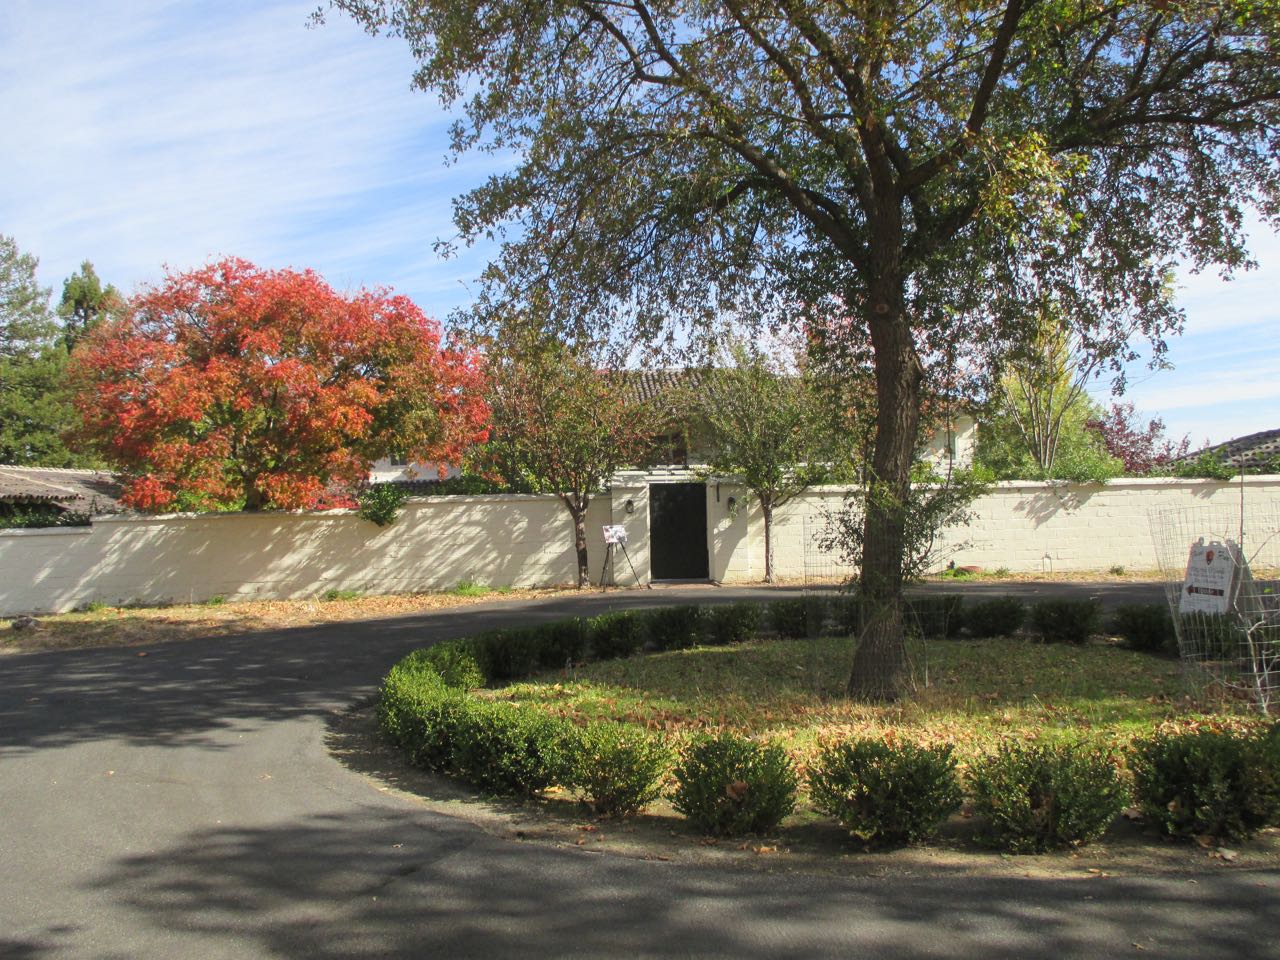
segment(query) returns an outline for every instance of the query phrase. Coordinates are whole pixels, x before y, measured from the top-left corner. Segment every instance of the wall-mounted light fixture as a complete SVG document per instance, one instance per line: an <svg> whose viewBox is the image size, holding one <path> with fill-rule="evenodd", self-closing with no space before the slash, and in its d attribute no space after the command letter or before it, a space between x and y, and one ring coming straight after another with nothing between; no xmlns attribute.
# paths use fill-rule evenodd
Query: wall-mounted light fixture
<svg viewBox="0 0 1280 960"><path fill-rule="evenodd" d="M624 504L624 510L627 515L633 515L635 512L635 502L631 499L627 499Z"/></svg>

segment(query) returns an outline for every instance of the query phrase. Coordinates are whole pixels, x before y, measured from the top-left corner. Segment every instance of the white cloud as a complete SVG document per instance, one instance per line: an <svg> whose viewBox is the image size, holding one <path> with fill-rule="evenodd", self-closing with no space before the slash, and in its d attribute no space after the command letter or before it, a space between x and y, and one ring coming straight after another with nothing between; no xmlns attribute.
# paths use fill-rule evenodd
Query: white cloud
<svg viewBox="0 0 1280 960"><path fill-rule="evenodd" d="M471 162L466 172L443 166L446 118L432 96L409 90L412 63L404 44L369 37L340 15L316 30L305 26L315 0L202 6L157 1L89 10L71 3L7 3L0 12L0 89L9 116L0 143L0 229L42 259L42 282L55 286L84 259L92 259L103 277L126 287L160 277L162 264L185 268L222 254L236 254L269 266L312 266L341 286L400 284L403 277L426 280L439 268L447 278L423 286L450 286L460 264L437 264L430 242L452 233L449 200L493 166Z"/></svg>

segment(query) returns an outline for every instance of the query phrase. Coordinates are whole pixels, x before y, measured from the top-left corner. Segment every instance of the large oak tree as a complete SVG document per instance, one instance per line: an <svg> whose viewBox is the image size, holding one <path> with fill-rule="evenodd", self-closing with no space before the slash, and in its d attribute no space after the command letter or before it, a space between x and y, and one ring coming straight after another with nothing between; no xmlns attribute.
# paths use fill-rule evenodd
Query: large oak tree
<svg viewBox="0 0 1280 960"><path fill-rule="evenodd" d="M1092 345L1120 364L1132 349L1112 336L1117 322L1161 351L1162 337L1180 322L1163 291L1175 259L1234 268L1246 263L1241 211L1252 205L1270 225L1280 220L1280 3L1269 0L586 0L334 0L371 29L403 35L419 61L416 83L464 106L455 146L515 152L515 167L459 200L456 219L464 239L483 237L516 223L490 273L482 306L549 292L566 330L580 330L616 309L642 337L734 309L737 291L759 282L785 282L810 304L827 298L859 319L850 329L873 354L878 417L860 586L873 616L855 656L849 692L871 698L897 697L904 664L901 624L903 516L930 360L945 348L1016 341L1026 293L1051 299Z"/></svg>

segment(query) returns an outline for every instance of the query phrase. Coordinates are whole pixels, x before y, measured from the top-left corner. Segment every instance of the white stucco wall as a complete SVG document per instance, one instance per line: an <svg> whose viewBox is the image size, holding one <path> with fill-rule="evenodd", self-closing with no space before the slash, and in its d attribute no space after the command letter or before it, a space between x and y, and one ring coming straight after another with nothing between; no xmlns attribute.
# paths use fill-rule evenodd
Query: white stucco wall
<svg viewBox="0 0 1280 960"><path fill-rule="evenodd" d="M201 601L220 594L230 599L315 597L332 588L382 593L446 590L467 579L493 586L533 586L572 582L577 577L571 522L558 497L505 496L497 497L457 497L408 501L396 523L381 529L349 512L100 517L88 528L0 531L0 615L67 610L91 601L115 604L127 602ZM600 529L611 517L611 502L606 495L590 504L588 527L592 568L604 557Z"/></svg>
<svg viewBox="0 0 1280 960"><path fill-rule="evenodd" d="M1280 516L1280 476L1263 476L1227 481L1152 479L1122 479L1103 484L1047 484L1035 482L1002 482L972 505L973 521L969 526L942 532L936 552L939 567L951 559L958 565L976 565L992 571L1002 568L1015 572L1105 571L1118 565L1130 570L1155 570L1158 564L1150 517L1151 511L1220 509L1229 513L1238 510L1243 491L1246 513L1274 524ZM775 571L780 578L795 580L847 575L853 571L812 544L827 526L827 513L839 510L845 494L843 489L826 487L811 489L777 510L774 517ZM754 582L764 577L763 519L755 502L732 519L722 505L718 510L708 501L708 518L713 546L712 577L725 582ZM1251 548L1262 549L1258 564L1280 564L1280 531L1276 535L1266 546L1256 541ZM740 504L747 491L722 484L721 499L733 495Z"/></svg>
<svg viewBox="0 0 1280 960"><path fill-rule="evenodd" d="M0 615L68 610L85 603L200 601L216 595L232 598L310 598L332 588L378 593L448 590L464 579L494 586L522 587L574 582L576 570L570 519L558 498L550 496L482 496L410 500L396 523L381 530L350 512L97 518L91 527L0 531ZM1225 482L1152 479L1119 480L1103 485L1004 482L973 504L974 523L941 535L938 560L1013 571L1150 570L1158 566L1149 517L1152 510L1237 510L1243 496L1246 512L1275 526L1280 518L1280 475ZM744 488L714 479L706 483L707 529L689 532L691 544L704 535L709 548L711 579L723 582L758 582L764 575L763 522L757 505ZM774 518L776 573L789 581L846 576L853 571L813 544L845 497L842 488L816 488L778 509ZM598 582L605 562L601 526L620 523L628 530L631 566L619 555L610 578L624 587L649 580L650 497L644 474L619 475L609 493L593 499L587 521L592 582ZM1280 566L1280 532L1273 530L1260 562Z"/></svg>

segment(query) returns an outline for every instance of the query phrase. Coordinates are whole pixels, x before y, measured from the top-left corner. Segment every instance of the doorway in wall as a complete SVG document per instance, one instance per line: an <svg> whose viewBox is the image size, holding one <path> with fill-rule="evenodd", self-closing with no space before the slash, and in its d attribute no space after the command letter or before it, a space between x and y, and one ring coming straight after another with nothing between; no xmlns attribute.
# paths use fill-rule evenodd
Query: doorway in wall
<svg viewBox="0 0 1280 960"><path fill-rule="evenodd" d="M651 578L655 580L705 580L709 578L709 559L707 543L706 487L700 483L659 483L650 485L650 550Z"/></svg>

